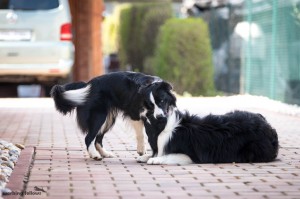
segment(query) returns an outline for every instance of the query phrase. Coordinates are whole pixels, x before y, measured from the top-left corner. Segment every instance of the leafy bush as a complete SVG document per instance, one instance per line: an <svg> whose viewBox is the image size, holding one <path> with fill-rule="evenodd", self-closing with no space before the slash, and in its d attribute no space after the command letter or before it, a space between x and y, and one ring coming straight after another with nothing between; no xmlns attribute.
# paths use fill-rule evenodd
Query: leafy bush
<svg viewBox="0 0 300 199"><path fill-rule="evenodd" d="M196 19L188 18L190 19L169 19L161 28L157 40L157 46L154 57L147 63L153 65L154 73L164 79L172 82L177 92L181 94L186 91L194 95L212 95L215 91L214 87L213 74L212 53L207 25L203 20L198 18Z"/></svg>
<svg viewBox="0 0 300 199"><path fill-rule="evenodd" d="M132 70L144 72L144 63L148 56L152 56L155 48L156 41L156 37L160 27L166 20L172 16L172 12L170 0L164 2L138 3L134 3L129 7L125 9L121 10L120 17L119 40L119 55L122 67L126 67L128 65L132 66Z"/></svg>
<svg viewBox="0 0 300 199"><path fill-rule="evenodd" d="M129 61L129 59L128 55L130 51L129 48L131 42L130 29L131 12L132 8L133 7L129 6L120 11L120 20L118 34L118 53L121 64L121 68L122 66L123 70L128 63Z"/></svg>

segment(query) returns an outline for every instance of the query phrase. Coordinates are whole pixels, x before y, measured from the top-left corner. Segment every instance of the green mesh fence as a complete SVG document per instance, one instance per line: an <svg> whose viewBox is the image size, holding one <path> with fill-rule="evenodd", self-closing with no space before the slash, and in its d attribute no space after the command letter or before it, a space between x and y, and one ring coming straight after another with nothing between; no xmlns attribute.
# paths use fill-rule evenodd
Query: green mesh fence
<svg viewBox="0 0 300 199"><path fill-rule="evenodd" d="M244 16L245 26L240 28L242 32L248 28L248 35L244 34L243 46L242 51L243 55L241 81L244 92L257 95L261 95L269 97L273 99L293 104L300 104L300 0L268 0L261 1L247 0L245 4L246 15Z"/></svg>

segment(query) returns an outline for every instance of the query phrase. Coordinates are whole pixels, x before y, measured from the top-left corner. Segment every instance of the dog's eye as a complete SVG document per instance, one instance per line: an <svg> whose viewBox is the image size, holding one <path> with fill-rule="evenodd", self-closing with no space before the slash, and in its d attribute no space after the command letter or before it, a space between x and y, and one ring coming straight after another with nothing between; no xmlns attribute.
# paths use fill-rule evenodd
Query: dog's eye
<svg viewBox="0 0 300 199"><path fill-rule="evenodd" d="M164 100L161 100L160 103L164 103Z"/></svg>

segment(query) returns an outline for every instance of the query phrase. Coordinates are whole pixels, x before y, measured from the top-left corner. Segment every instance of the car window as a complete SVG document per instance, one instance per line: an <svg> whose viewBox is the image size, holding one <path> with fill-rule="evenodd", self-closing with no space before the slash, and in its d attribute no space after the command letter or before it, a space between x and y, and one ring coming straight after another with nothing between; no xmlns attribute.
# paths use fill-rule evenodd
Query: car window
<svg viewBox="0 0 300 199"><path fill-rule="evenodd" d="M4 9L23 10L45 10L57 8L59 5L59 4L58 0L0 0L0 9Z"/></svg>

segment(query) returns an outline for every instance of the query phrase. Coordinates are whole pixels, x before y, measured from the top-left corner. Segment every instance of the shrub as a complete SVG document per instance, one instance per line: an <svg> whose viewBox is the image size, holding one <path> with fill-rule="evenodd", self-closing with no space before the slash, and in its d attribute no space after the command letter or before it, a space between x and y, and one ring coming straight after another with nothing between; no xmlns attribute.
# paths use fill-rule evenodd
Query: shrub
<svg viewBox="0 0 300 199"><path fill-rule="evenodd" d="M128 6L120 11L120 20L118 34L118 53L121 64L122 70L128 64L129 60L128 61L129 58L127 54L129 53L129 45L131 41L130 34L130 28L131 8L132 10L131 6Z"/></svg>
<svg viewBox="0 0 300 199"><path fill-rule="evenodd" d="M212 53L207 25L202 19L194 19L191 18L187 19L169 19L161 28L157 40L157 46L154 57L147 63L153 64L155 74L168 81L172 82L177 92L181 94L186 91L194 95L212 95L215 91L214 89L213 74Z"/></svg>
<svg viewBox="0 0 300 199"><path fill-rule="evenodd" d="M164 2L139 3L135 3L125 9L121 10L120 17L119 42L119 55L121 63L124 70L126 65L131 65L133 70L138 71L144 72L144 63L148 56L152 56L155 46L156 42L156 38L159 28L164 22L164 21L172 16L171 4L169 0Z"/></svg>

